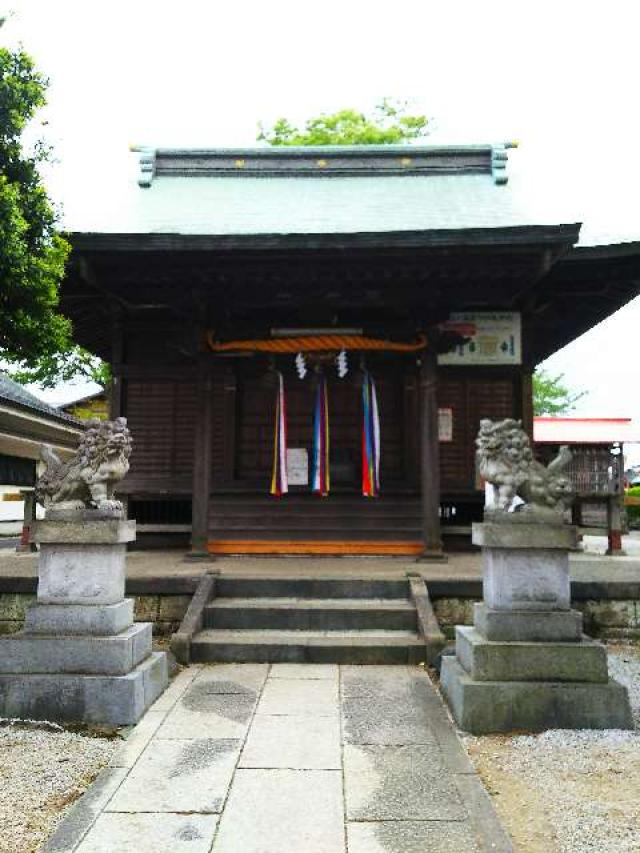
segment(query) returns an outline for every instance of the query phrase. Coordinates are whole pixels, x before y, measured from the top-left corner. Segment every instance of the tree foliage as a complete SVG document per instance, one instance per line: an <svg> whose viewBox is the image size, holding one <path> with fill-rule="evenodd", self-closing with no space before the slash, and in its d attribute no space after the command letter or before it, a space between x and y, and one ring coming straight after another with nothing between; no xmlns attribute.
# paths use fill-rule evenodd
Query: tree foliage
<svg viewBox="0 0 640 853"><path fill-rule="evenodd" d="M36 143L30 151L25 150L22 139L25 128L45 102L46 80L36 69L31 58L22 50L13 51L0 47L0 358L16 366L8 372L19 382L38 382L50 388L59 381L80 376L94 379L105 375L100 362L73 344L71 324L59 311L59 291L70 246L56 228L56 214L46 194L39 171L39 165L49 157L49 150L41 143Z"/></svg>
<svg viewBox="0 0 640 853"><path fill-rule="evenodd" d="M271 126L259 125L258 140L266 142L273 146L372 145L399 144L425 137L428 133L428 118L423 115L408 115L408 104L386 98L376 105L372 115L368 115L353 109L343 109L331 114L322 114L307 120L301 130L285 118L280 118Z"/></svg>
<svg viewBox="0 0 640 853"><path fill-rule="evenodd" d="M22 51L13 52L0 47L0 351L3 357L33 366L43 354L50 354L70 347L70 323L58 313L58 292L69 248L67 242L55 231L55 215L41 182L37 166L48 155L43 146L37 145L31 153L24 153L20 137L27 123L44 103L45 79L35 70L32 60Z"/></svg>
<svg viewBox="0 0 640 853"><path fill-rule="evenodd" d="M566 414L573 410L576 404L588 392L582 391L573 393L563 382L564 374L552 375L542 369L537 369L533 376L533 407L535 416L548 415L552 416Z"/></svg>
<svg viewBox="0 0 640 853"><path fill-rule="evenodd" d="M76 345L63 352L42 355L32 367L23 362L8 371L13 380L22 384L36 384L44 388L53 388L62 382L67 382L83 379L91 381L103 386L107 386L111 379L111 372L108 364L81 347Z"/></svg>

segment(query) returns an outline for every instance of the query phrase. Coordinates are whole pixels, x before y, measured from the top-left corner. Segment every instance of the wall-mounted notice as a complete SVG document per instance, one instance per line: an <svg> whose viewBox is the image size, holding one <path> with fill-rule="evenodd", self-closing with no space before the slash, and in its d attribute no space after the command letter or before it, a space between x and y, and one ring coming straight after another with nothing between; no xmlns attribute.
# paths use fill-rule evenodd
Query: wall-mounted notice
<svg viewBox="0 0 640 853"><path fill-rule="evenodd" d="M453 410L450 408L438 408L438 437L440 442L449 442L453 441Z"/></svg>
<svg viewBox="0 0 640 853"><path fill-rule="evenodd" d="M287 448L287 468L288 482L290 486L305 486L309 484L309 476L308 453L305 448Z"/></svg>
<svg viewBox="0 0 640 853"><path fill-rule="evenodd" d="M469 340L452 351L438 356L438 365L512 365L521 364L522 359L521 344L521 318L519 312L461 312L451 314L449 320L440 327L445 331L455 331Z"/></svg>

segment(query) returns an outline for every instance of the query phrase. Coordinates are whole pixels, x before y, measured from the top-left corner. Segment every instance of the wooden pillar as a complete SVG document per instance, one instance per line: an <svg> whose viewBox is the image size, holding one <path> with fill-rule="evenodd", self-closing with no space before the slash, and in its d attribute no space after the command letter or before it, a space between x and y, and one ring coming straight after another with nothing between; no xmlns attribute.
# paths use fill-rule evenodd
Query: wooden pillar
<svg viewBox="0 0 640 853"><path fill-rule="evenodd" d="M435 336L429 338L429 345L422 355L419 382L420 406L420 476L424 549L423 557L442 556L442 546L439 511L440 507L440 464L438 430L437 385L437 350Z"/></svg>
<svg viewBox="0 0 640 853"><path fill-rule="evenodd" d="M29 552L34 552L38 549L30 540L31 527L36 518L36 502L34 488L20 490L22 498L24 502L23 525L20 542L15 550L20 553Z"/></svg>
<svg viewBox="0 0 640 853"><path fill-rule="evenodd" d="M212 435L212 398L213 394L212 359L209 353L203 352L198 354L196 381L196 405L193 472L191 553L192 557L209 557L207 550L210 492L211 487Z"/></svg>
<svg viewBox="0 0 640 853"><path fill-rule="evenodd" d="M531 368L523 365L521 369L521 379L520 383L521 395L521 416L524 431L528 434L533 443L534 423L533 398L533 372Z"/></svg>
<svg viewBox="0 0 640 853"><path fill-rule="evenodd" d="M117 307L112 310L112 342L111 365L112 380L108 393L110 420L125 415L124 407L125 407L123 379L124 347L124 330L122 313Z"/></svg>
<svg viewBox="0 0 640 853"><path fill-rule="evenodd" d="M619 454L612 454L609 481L609 492L607 506L607 536L608 540L607 555L615 556L623 555L622 540L622 502L624 491L623 485L624 475L624 461L621 448Z"/></svg>

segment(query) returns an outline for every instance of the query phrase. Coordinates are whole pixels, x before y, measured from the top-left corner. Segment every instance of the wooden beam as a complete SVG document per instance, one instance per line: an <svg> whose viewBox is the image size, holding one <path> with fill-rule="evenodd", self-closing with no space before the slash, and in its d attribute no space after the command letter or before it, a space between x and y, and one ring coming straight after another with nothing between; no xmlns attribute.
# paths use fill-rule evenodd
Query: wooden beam
<svg viewBox="0 0 640 853"><path fill-rule="evenodd" d="M442 544L439 513L440 505L440 461L438 431L437 376L437 358L436 333L429 334L429 344L421 359L419 383L420 407L420 475L424 550L423 557L436 556L442 553Z"/></svg>
<svg viewBox="0 0 640 853"><path fill-rule="evenodd" d="M307 540L217 540L208 542L209 554L227 555L236 554L249 554L328 555L419 556L423 551L422 543L418 541L389 541Z"/></svg>
<svg viewBox="0 0 640 853"><path fill-rule="evenodd" d="M207 551L209 506L211 482L212 415L213 380L211 367L212 361L209 353L203 352L198 355L196 382L196 411L194 445L193 485L192 496L192 520L191 551L192 555L205 555Z"/></svg>

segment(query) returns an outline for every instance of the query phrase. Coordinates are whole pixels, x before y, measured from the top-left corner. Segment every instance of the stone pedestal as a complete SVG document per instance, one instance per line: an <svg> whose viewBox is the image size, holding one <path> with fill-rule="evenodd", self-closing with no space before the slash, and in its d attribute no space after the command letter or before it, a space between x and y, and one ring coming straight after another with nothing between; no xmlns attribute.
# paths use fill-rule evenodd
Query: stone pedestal
<svg viewBox="0 0 640 853"><path fill-rule="evenodd" d="M474 627L456 627L456 655L443 657L441 677L443 691L460 727L475 734L519 730L539 731L549 728L632 728L632 718L626 689L608 677L606 647L582 635L582 614L571 609L568 550L576 544L576 529L565 524L536 523L517 516L510 520L473 525L473 542L482 546L484 601L475 607Z"/></svg>
<svg viewBox="0 0 640 853"><path fill-rule="evenodd" d="M0 639L0 716L80 722L107 725L129 725L135 723L168 684L167 654L152 652L151 623L133 623L133 600L124 598L126 543L135 539L135 523L88 510L71 518L48 519L33 523L31 539L40 545L37 602L27 610L23 632Z"/></svg>

